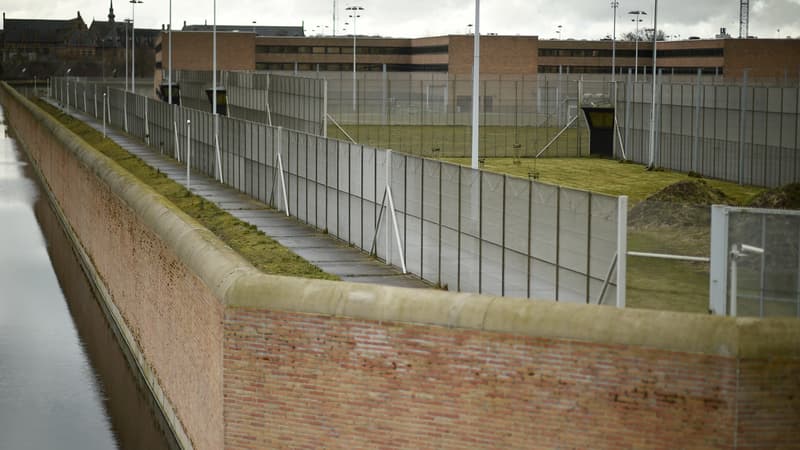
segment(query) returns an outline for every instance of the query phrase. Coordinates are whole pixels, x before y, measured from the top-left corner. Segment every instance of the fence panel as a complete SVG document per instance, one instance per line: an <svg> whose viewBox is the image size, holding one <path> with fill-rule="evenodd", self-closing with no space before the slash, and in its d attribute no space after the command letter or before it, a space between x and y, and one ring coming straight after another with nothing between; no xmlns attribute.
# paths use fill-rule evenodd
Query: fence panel
<svg viewBox="0 0 800 450"><path fill-rule="evenodd" d="M129 134L150 141L150 148L186 162L187 138L192 150L192 168L213 177L217 174L215 126L217 130L224 183L282 210L287 202L291 215L363 249L398 267L405 261L409 271L437 285L453 290L586 302L598 296L616 247L615 237L616 201L611 198L481 171L429 159L401 154L305 133L150 100L118 89L107 89L112 123L118 127L128 126ZM92 113L95 86L84 84L68 87L66 81L54 80L54 93L61 98L88 96L82 107ZM429 87L423 101L426 114L442 114L445 88L434 80L422 83ZM486 91L498 96L523 90L520 84L499 82ZM292 111L310 107L286 97L283 106ZM286 185L287 199L280 184L279 156ZM502 111L516 108L512 103L498 103L493 106ZM239 83L257 86L256 79L239 78ZM286 89L306 90L303 80ZM387 186L394 207L391 211ZM249 107L261 100L250 100Z"/></svg>

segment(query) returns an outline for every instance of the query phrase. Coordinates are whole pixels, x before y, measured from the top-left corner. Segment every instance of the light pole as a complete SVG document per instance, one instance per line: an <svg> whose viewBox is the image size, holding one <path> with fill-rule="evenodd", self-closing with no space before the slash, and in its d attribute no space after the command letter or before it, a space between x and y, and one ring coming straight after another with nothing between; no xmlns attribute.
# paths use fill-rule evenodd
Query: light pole
<svg viewBox="0 0 800 450"><path fill-rule="evenodd" d="M480 104L479 89L480 59L480 0L475 0L474 56L473 63L472 107L471 160L471 167L476 170L479 169L479 102Z"/></svg>
<svg viewBox="0 0 800 450"><path fill-rule="evenodd" d="M657 18L658 0L654 0L653 40L652 87L652 99L651 106L652 106L650 122L650 137L649 141L650 147L650 151L648 169L654 169L655 167L654 155L655 143L655 129L656 107L656 96L658 75L657 74L657 40L658 36L657 25Z"/></svg>
<svg viewBox="0 0 800 450"><path fill-rule="evenodd" d="M556 32L558 36L558 40L561 40L562 25L558 25L557 27L557 31Z"/></svg>
<svg viewBox="0 0 800 450"><path fill-rule="evenodd" d="M128 52L129 38L128 33L129 25L132 21L129 19L124 19L125 25L125 90L127 91L129 88L129 79L128 81L129 73L129 68L128 63L129 57Z"/></svg>
<svg viewBox="0 0 800 450"><path fill-rule="evenodd" d="M639 23L642 22L641 15L646 15L646 11L636 10L634 11L630 11L628 14L637 16L636 18L630 20L636 23L635 48L635 72L634 70L635 82L639 81L638 80L638 69L639 71L638 62L638 53L639 31Z"/></svg>
<svg viewBox="0 0 800 450"><path fill-rule="evenodd" d="M254 19L252 22L252 32L255 33L256 33L256 23L257 23Z"/></svg>
<svg viewBox="0 0 800 450"><path fill-rule="evenodd" d="M143 3L143 0L131 0L128 2L132 4L131 35L131 87L131 91L135 93L135 5Z"/></svg>
<svg viewBox="0 0 800 450"><path fill-rule="evenodd" d="M617 9L619 5L619 2L615 0L611 1L611 5L613 12L613 20L612 43L612 75L611 79L613 84L615 81L615 76L616 68L615 70L616 50L616 21Z"/></svg>
<svg viewBox="0 0 800 450"><path fill-rule="evenodd" d="M167 79L168 87L168 101L171 106L172 102L172 41L172 0L169 0L169 18L168 41L168 75Z"/></svg>
<svg viewBox="0 0 800 450"><path fill-rule="evenodd" d="M217 67L217 52L216 19L216 0L213 1L213 16L212 39L212 112L214 119L214 132L216 137L217 129L217 79L216 75Z"/></svg>
<svg viewBox="0 0 800 450"><path fill-rule="evenodd" d="M360 15L359 13L365 9L360 6L351 6L344 9L347 11L351 11L349 17L353 19L353 81L352 79L353 87L353 111L355 112L357 108L357 98L356 71L357 73L356 64L356 39L357 35L356 26L356 22Z"/></svg>

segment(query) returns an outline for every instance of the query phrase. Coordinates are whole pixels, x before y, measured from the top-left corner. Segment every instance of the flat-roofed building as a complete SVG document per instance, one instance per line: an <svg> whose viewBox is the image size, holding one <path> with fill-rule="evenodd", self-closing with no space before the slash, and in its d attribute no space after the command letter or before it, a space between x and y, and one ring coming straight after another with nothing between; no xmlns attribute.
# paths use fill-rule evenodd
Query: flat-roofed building
<svg viewBox="0 0 800 450"><path fill-rule="evenodd" d="M800 39L711 39L697 40L664 41L658 43L658 67L666 73L692 75L698 71L732 80L740 79L747 69L750 78L797 79L800 68ZM218 67L222 70L254 70L306 72L349 71L353 69L353 36L317 37L265 35L246 31L248 27L241 27L238 31L218 33ZM481 36L481 74L530 76L552 73L610 74L612 69L612 41L541 40L536 36L490 36ZM449 35L423 38L389 38L356 36L356 71L423 72L441 73L462 78L471 75L473 56L473 35ZM211 66L211 33L205 31L173 32L174 69L210 70ZM634 69L638 58L638 73L650 73L653 59L653 42L617 41L615 67L620 74ZM156 69L165 69L165 45L156 44ZM166 33L161 33L161 42L166 43Z"/></svg>

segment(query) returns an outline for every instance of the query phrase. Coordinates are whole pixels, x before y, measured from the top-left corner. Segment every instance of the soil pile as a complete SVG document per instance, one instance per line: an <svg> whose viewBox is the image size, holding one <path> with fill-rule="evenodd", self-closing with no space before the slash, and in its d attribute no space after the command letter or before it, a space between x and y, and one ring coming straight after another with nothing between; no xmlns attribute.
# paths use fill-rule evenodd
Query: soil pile
<svg viewBox="0 0 800 450"><path fill-rule="evenodd" d="M760 194L750 201L748 206L758 208L781 209L800 209L800 183L793 183L766 191Z"/></svg>
<svg viewBox="0 0 800 450"><path fill-rule="evenodd" d="M652 227L675 226L683 227L692 226L710 226L710 206L714 204L734 205L736 202L720 190L711 186L705 180L685 180L670 185L657 192L635 206L629 213L629 225L639 227Z"/></svg>

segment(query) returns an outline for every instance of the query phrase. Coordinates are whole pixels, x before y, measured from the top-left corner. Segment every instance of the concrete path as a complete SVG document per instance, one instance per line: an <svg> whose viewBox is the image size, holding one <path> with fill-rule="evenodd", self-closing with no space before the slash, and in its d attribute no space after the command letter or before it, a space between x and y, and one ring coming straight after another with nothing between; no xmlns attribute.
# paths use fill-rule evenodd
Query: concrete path
<svg viewBox="0 0 800 450"><path fill-rule="evenodd" d="M256 226L260 230L293 252L326 272L337 276L346 281L416 288L431 288L429 284L412 275L405 275L395 268L377 261L364 252L349 246L345 243L329 235L320 233L314 228L269 207L247 195L227 186L221 184L205 175L192 171L190 178L191 191L214 203L225 211L242 220ZM156 168L176 182L186 187L186 167L178 164L175 160L154 152L139 140L109 127L107 131L107 136L129 152L139 157L152 167ZM70 114L79 118L102 133L102 125L94 118L71 110Z"/></svg>

